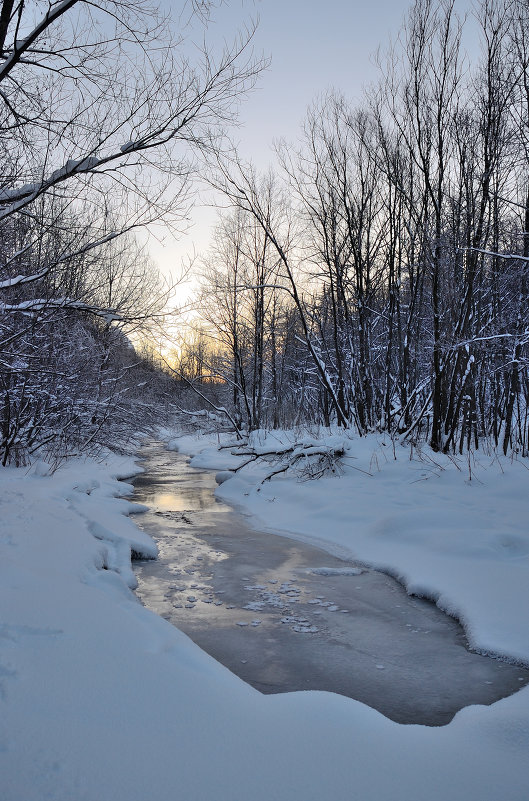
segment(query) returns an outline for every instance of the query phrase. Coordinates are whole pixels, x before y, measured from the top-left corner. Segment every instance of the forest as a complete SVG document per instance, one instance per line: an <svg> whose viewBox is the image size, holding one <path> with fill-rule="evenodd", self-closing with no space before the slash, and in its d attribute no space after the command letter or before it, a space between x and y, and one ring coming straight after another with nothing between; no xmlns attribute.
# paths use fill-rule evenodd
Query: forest
<svg viewBox="0 0 529 801"><path fill-rule="evenodd" d="M56 463L70 454L95 453L102 444L122 448L138 430L163 419L165 405L171 399L172 381L152 363L153 344L160 335L172 290L170 279L162 278L137 234L148 226L178 227L187 214L197 168L211 152L222 153L225 130L236 114L237 100L252 84L261 67L250 51L251 29L220 49L205 45L191 60L188 40L194 25L206 26L211 3L201 1L184 7L179 31L147 0L124 2L105 0L97 5L79 0L54 2L3 0L0 7L0 147L3 165L0 191L0 464L24 465L37 453Z"/></svg>
<svg viewBox="0 0 529 801"><path fill-rule="evenodd" d="M307 113L298 142L277 144L275 171L262 174L235 153L228 135L240 101L267 65L251 51L251 29L217 53L205 46L197 62L147 3L100 3L96 11L78 0L45 4L3 0L0 13L0 124L4 169L0 191L0 289L0 461L22 465L37 451L56 459L105 444L123 445L136 431L178 410L211 409L239 431L312 425L389 434L403 442L427 442L436 452L461 453L482 448L529 455L529 9L525 0L480 0L468 16L459 15L456 0L415 0L394 43L377 54L379 77L356 106L336 90L315 99ZM168 318L171 285L160 277L135 232L154 223L177 227L187 213L197 175L214 190L222 208L209 250L197 259L200 284L191 323ZM179 334L163 360L151 357L169 319ZM205 20L211 4L195 3L189 15Z"/></svg>

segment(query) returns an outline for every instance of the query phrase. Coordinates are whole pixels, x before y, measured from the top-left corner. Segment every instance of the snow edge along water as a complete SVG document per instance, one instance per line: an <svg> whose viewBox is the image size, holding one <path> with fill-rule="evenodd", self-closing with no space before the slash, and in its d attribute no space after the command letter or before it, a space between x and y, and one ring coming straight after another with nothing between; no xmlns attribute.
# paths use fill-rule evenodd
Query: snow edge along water
<svg viewBox="0 0 529 801"><path fill-rule="evenodd" d="M237 508L258 528L313 544L340 558L347 558L394 577L410 594L429 599L463 626L472 651L522 666L529 666L529 619L523 610L529 608L529 529L527 521L528 466L502 457L480 455L473 461L471 481L453 458L431 453L425 447L420 459L410 457L410 449L397 446L395 453L387 439L373 435L346 441L347 456L355 462L342 464L340 474L305 482L288 473L261 484L269 468L255 462L237 473L231 472L242 460L227 450L218 450L219 436L195 435L172 437L166 432L167 446L189 455L193 466L220 471L217 496ZM273 432L274 441L292 438L292 432ZM264 451L268 433L258 432Z"/></svg>
<svg viewBox="0 0 529 801"><path fill-rule="evenodd" d="M3 801L45 801L143 801L147 798L191 799L195 801L321 801L322 797L339 801L391 799L397 801L464 801L477 796L483 801L528 801L529 692L525 690L489 707L466 707L448 726L437 729L396 724L360 702L323 692L294 693L281 696L262 696L201 651L181 632L143 607L132 597L128 567L131 543L146 551L154 546L129 517L131 502L119 497L127 487L116 479L130 469L110 455L107 464L70 462L50 477L15 469L0 470L0 791ZM287 480L289 504L300 505L292 493L301 487ZM240 476L223 484L235 495ZM279 502L262 501L270 510Z"/></svg>

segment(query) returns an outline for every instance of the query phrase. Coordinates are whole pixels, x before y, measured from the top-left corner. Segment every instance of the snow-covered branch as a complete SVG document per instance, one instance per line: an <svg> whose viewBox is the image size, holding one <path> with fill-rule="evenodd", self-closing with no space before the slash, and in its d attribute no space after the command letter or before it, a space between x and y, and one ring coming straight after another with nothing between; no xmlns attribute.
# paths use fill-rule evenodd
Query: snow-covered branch
<svg viewBox="0 0 529 801"><path fill-rule="evenodd" d="M334 473L338 468L340 458L344 456L346 451L344 443L315 443L308 441L289 444L278 443L273 448L268 445L241 446L232 451L233 455L247 457L236 468L232 468L232 472L238 472L257 460L270 461L278 465L267 473L260 483L263 484L276 476L293 469L297 470L302 478L316 479L328 472Z"/></svg>

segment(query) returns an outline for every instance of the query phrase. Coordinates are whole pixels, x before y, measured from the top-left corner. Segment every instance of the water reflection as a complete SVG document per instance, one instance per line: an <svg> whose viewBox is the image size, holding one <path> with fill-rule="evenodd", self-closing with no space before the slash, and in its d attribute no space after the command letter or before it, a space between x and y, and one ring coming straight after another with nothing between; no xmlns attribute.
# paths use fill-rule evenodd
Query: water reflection
<svg viewBox="0 0 529 801"><path fill-rule="evenodd" d="M160 443L150 443L143 450L145 472L135 479L135 500L150 507L150 511L136 519L157 541L160 553L158 561L137 563L138 594L144 604L188 634L202 648L262 692L275 693L303 689L325 689L361 700L401 723L446 724L461 707L476 703L489 704L529 683L529 671L468 652L462 628L427 601L410 597L392 578L374 571L355 570L355 564L336 559L311 546L248 528L243 518L214 499L214 473L191 469L184 455L165 451Z"/></svg>

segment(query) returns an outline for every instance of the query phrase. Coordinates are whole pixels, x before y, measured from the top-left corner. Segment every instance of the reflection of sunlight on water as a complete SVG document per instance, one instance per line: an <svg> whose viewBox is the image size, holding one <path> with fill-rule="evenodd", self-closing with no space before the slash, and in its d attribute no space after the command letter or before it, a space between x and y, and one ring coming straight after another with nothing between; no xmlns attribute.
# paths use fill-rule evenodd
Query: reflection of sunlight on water
<svg viewBox="0 0 529 801"><path fill-rule="evenodd" d="M222 503L212 503L212 494L210 489L195 488L186 490L187 488L181 487L178 492L145 492L137 493L137 497L139 496L143 498L143 502L160 510L165 511L179 512L192 511L200 511L211 508L214 513L230 511L229 507Z"/></svg>
<svg viewBox="0 0 529 801"><path fill-rule="evenodd" d="M174 511L184 511L187 509L198 507L199 508L203 508L203 504L197 504L198 499L195 497L191 499L186 497L182 494L166 493L155 493L153 496L153 502L157 508Z"/></svg>
<svg viewBox="0 0 529 801"><path fill-rule="evenodd" d="M168 512L180 513L191 512L205 513L209 510L215 514L229 512L230 508L214 499L214 492L217 486L212 472L199 472L193 469L180 457L175 454L168 463L164 463L154 455L149 466L149 471L136 477L134 483L136 488L135 495L136 500L142 499L143 503L163 513Z"/></svg>

